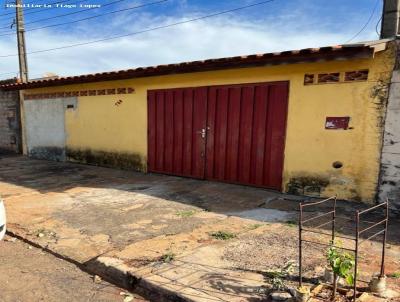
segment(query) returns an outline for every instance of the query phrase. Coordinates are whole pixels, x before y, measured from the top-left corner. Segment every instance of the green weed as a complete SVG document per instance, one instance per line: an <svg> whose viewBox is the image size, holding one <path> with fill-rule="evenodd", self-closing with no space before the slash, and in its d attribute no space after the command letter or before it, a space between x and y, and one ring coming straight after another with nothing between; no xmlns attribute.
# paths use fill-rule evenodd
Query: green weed
<svg viewBox="0 0 400 302"><path fill-rule="evenodd" d="M168 263L172 262L175 258L176 256L172 251L168 251L167 253L162 256L161 255L160 261L165 262L163 263Z"/></svg>
<svg viewBox="0 0 400 302"><path fill-rule="evenodd" d="M218 231L216 232L210 233L209 235L215 239L220 240L227 240L232 239L236 237L236 235L230 232L224 231Z"/></svg>
<svg viewBox="0 0 400 302"><path fill-rule="evenodd" d="M177 210L176 215L182 218L185 218L193 216L196 212L195 210L180 210L182 211L178 211Z"/></svg>
<svg viewBox="0 0 400 302"><path fill-rule="evenodd" d="M250 230L254 230L258 228L263 226L265 224L253 224L246 227Z"/></svg>

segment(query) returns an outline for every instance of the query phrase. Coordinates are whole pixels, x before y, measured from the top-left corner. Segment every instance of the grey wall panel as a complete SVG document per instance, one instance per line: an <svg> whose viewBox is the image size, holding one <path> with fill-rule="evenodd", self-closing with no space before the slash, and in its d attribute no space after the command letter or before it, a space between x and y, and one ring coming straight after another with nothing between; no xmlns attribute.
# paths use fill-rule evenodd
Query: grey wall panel
<svg viewBox="0 0 400 302"><path fill-rule="evenodd" d="M65 103L66 99L58 98L59 99L28 100L24 102L26 139L28 155L34 158L61 161L65 161L65 140L66 136L65 131ZM76 100L71 101L76 102Z"/></svg>

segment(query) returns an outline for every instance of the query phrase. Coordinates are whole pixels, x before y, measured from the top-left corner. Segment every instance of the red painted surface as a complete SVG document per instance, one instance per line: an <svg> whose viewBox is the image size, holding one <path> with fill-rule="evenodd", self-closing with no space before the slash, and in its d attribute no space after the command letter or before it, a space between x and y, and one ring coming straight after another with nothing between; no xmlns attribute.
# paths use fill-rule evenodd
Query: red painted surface
<svg viewBox="0 0 400 302"><path fill-rule="evenodd" d="M188 89L180 89L149 91L148 98L148 118L149 122L148 135L148 171L199 178L204 178L205 162L205 141L198 132L198 129L206 128L207 88L190 88Z"/></svg>
<svg viewBox="0 0 400 302"><path fill-rule="evenodd" d="M332 130L347 130L349 127L350 117L327 117L326 120L325 125L325 129Z"/></svg>
<svg viewBox="0 0 400 302"><path fill-rule="evenodd" d="M281 190L288 98L288 83L284 82L271 83L205 87L149 91L148 111L149 115L149 171L163 173L259 186ZM205 135L201 135L204 128Z"/></svg>

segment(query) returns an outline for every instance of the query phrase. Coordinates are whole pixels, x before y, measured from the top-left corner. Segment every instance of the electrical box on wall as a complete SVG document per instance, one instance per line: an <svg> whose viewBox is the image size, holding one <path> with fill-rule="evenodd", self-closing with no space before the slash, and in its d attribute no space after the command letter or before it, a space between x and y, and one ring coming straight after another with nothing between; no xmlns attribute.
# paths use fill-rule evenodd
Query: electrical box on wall
<svg viewBox="0 0 400 302"><path fill-rule="evenodd" d="M348 130L349 128L350 117L326 117L325 128L325 129L332 130Z"/></svg>

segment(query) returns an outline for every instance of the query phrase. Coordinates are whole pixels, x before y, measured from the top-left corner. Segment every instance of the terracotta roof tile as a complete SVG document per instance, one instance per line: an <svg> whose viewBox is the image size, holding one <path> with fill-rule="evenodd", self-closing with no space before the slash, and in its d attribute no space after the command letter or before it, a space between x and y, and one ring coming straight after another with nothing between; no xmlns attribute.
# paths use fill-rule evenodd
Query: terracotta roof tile
<svg viewBox="0 0 400 302"><path fill-rule="evenodd" d="M130 69L82 75L32 80L26 83L0 83L0 88L4 90L13 90L65 85L134 78L165 75L169 74L178 73L199 72L204 71L243 67L272 65L281 64L288 64L309 61L332 60L340 58L369 57L374 51L374 47L390 41L391 40L379 40L369 42L314 48L259 54L212 59L154 66L133 68Z"/></svg>

